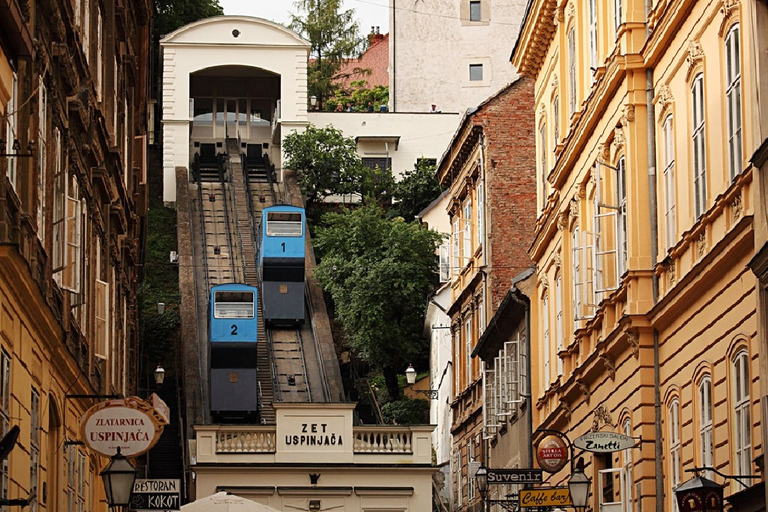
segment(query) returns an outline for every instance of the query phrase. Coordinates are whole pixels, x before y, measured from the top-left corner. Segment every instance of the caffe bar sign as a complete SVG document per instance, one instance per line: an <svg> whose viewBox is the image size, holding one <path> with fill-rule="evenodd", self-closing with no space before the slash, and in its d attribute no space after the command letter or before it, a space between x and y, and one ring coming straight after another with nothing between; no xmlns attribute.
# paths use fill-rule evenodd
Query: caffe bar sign
<svg viewBox="0 0 768 512"><path fill-rule="evenodd" d="M573 440L573 445L583 450L595 453L610 453L632 448L636 443L634 438L621 434L613 432L591 432Z"/></svg>
<svg viewBox="0 0 768 512"><path fill-rule="evenodd" d="M148 403L136 397L130 397L125 399L105 401L90 408L81 419L80 426L80 436L84 443L93 450L107 457L114 455L119 447L122 454L127 457L134 457L148 451L157 441L163 430L163 422L153 407Z"/></svg>

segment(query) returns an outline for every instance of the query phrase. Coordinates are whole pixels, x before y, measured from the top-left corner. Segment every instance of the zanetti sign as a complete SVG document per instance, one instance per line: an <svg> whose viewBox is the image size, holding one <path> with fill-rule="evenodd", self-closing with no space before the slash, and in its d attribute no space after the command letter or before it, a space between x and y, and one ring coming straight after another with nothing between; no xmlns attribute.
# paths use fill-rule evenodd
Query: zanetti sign
<svg viewBox="0 0 768 512"><path fill-rule="evenodd" d="M632 448L636 443L634 438L622 434L611 432L591 432L574 439L573 445L581 449L595 453L610 453Z"/></svg>
<svg viewBox="0 0 768 512"><path fill-rule="evenodd" d="M132 397L124 399L102 402L89 409L81 419L80 430L81 438L89 448L105 456L110 457L116 453L118 446L125 457L132 457L145 453L157 442L162 431L162 426L154 413L153 407L146 402L136 397Z"/></svg>

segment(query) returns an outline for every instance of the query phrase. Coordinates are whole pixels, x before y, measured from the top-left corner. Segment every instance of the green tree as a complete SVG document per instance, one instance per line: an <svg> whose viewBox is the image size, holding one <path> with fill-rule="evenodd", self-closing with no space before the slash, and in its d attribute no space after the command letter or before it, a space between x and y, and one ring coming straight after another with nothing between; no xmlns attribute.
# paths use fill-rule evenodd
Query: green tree
<svg viewBox="0 0 768 512"><path fill-rule="evenodd" d="M385 105L388 103L389 95L388 87L379 85L372 88L368 88L366 80L359 80L351 82L349 89L337 89L333 98L328 99L325 105L325 110L330 111L336 110L340 104L343 110L347 104L352 105L353 109L358 112L364 112L368 111L369 102L373 107L374 111L379 111L381 105Z"/></svg>
<svg viewBox="0 0 768 512"><path fill-rule="evenodd" d="M358 154L355 139L345 136L341 131L331 126L319 128L311 125L303 132L294 132L286 136L283 143L283 149L286 156L284 167L295 170L298 182L310 205L330 195L341 194L359 194L365 201L372 199L381 203L394 185L390 169L372 169L364 166Z"/></svg>
<svg viewBox="0 0 768 512"><path fill-rule="evenodd" d="M362 359L382 371L390 399L396 399L399 395L398 376L411 360L423 360L428 354L428 341L422 338L424 308L428 295L438 284L438 262L436 250L442 238L440 234L415 223L407 223L401 218L387 219L385 210L376 204L372 203L340 213L329 213L323 216L323 226L319 227L314 243L321 255L321 261L317 268L317 276L322 286L333 297L337 318L344 327L346 340Z"/></svg>
<svg viewBox="0 0 768 512"><path fill-rule="evenodd" d="M181 27L190 23L213 16L224 15L223 9L220 5L218 0L155 0L155 4L157 13L154 19L155 32L160 36L168 34Z"/></svg>
<svg viewBox="0 0 768 512"><path fill-rule="evenodd" d="M338 87L333 81L339 77L339 71L346 59L359 56L365 48L366 39L360 35L359 26L354 17L354 9L341 11L342 0L296 0L295 5L301 14L292 14L290 28L310 41L310 61L308 67L308 92L310 96L317 96L318 106L322 110L326 100L332 97Z"/></svg>
<svg viewBox="0 0 768 512"><path fill-rule="evenodd" d="M396 202L391 210L391 215L400 216L407 220L411 220L440 195L442 191L436 172L436 168L434 160L422 158L417 161L414 169L403 173L401 180L394 184L392 195Z"/></svg>

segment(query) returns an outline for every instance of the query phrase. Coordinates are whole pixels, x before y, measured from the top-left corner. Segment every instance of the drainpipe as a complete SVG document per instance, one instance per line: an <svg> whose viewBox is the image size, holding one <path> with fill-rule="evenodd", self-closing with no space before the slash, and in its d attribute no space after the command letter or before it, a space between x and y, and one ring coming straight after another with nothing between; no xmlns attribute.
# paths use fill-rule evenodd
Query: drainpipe
<svg viewBox="0 0 768 512"><path fill-rule="evenodd" d="M390 112L396 112L395 91L396 93L396 81L397 77L396 72L396 42L397 38L396 29L396 0L391 0L391 11L390 44L391 49L390 56L390 74L391 78L389 86L389 94Z"/></svg>
<svg viewBox="0 0 768 512"><path fill-rule="evenodd" d="M657 215L656 158L655 111L653 103L654 96L653 69L649 67L646 72L647 130L647 147L650 213L651 243L651 268L654 269L657 262L658 244L658 220ZM654 420L655 438L654 443L655 463L656 512L664 512L664 493L662 427L660 376L659 338L658 330L653 328L654 391ZM658 302L659 286L657 275L653 271L652 276L652 292L654 305Z"/></svg>

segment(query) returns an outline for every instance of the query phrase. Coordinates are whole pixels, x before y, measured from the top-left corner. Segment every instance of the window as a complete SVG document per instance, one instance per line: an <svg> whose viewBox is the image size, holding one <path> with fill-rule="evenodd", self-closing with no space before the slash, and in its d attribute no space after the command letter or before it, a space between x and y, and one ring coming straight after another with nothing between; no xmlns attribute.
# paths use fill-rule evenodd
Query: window
<svg viewBox="0 0 768 512"><path fill-rule="evenodd" d="M582 316L582 295L583 291L582 268L583 247L580 238L581 233L577 225L574 229L572 236L573 279L573 284L574 326L574 330L578 328L578 323Z"/></svg>
<svg viewBox="0 0 768 512"><path fill-rule="evenodd" d="M560 272L556 279L556 348L557 352L556 356L557 370L557 376L563 376L563 360L560 356L560 353L564 350L564 346L563 303L562 275Z"/></svg>
<svg viewBox="0 0 768 512"><path fill-rule="evenodd" d="M0 423L1 421L0 435L6 435L10 429L10 406L11 360L10 356L4 349L0 353ZM9 474L9 459L7 456L0 464L0 493L2 498L9 498L9 485L10 481Z"/></svg>
<svg viewBox="0 0 768 512"><path fill-rule="evenodd" d="M588 15L589 17L589 40L590 62L590 69L593 83L595 79L595 72L598 64L597 47L598 42L597 39L597 25L596 0L590 0L588 5L589 9Z"/></svg>
<svg viewBox="0 0 768 512"><path fill-rule="evenodd" d="M518 404L521 403L527 390L525 386L527 357L526 356L526 339L518 332L511 341L505 342L498 354L484 369L484 387L485 391L484 404L484 423L486 431L486 440L495 436L499 429L517 409Z"/></svg>
<svg viewBox="0 0 768 512"><path fill-rule="evenodd" d="M548 195L547 178L548 174L547 155L546 126L546 122L542 122L539 135L540 143L540 160L539 165L540 165L542 200L542 209L546 204Z"/></svg>
<svg viewBox="0 0 768 512"><path fill-rule="evenodd" d="M575 60L576 56L575 33L574 27L571 27L568 31L567 35L568 53L568 82L569 104L569 116L572 116L576 111L576 67Z"/></svg>
<svg viewBox="0 0 768 512"><path fill-rule="evenodd" d="M622 276L627 269L628 252L627 231L627 200L626 169L625 158L621 157L617 166L617 202L618 208L617 215L618 255L618 275Z"/></svg>
<svg viewBox="0 0 768 512"><path fill-rule="evenodd" d="M752 474L751 455L750 381L749 358L746 350L742 350L733 358L733 397L735 413L734 428L735 469L736 474L747 475ZM742 489L741 484L737 483Z"/></svg>
<svg viewBox="0 0 768 512"><path fill-rule="evenodd" d="M627 505L626 511L628 512L632 510L633 496L632 492L633 480L633 471L632 448L624 449L622 454L624 474L624 485L623 494L624 500ZM623 424L623 434L629 437L632 437L631 421L628 417Z"/></svg>
<svg viewBox="0 0 768 512"><path fill-rule="evenodd" d="M391 158L362 158L362 164L366 167L372 169L379 169L384 170L391 169Z"/></svg>
<svg viewBox="0 0 768 512"><path fill-rule="evenodd" d="M12 78L10 97L6 106L6 151L12 152L14 143L20 137L18 127L18 122L19 116L17 111L19 107L19 89L18 76L14 71ZM6 175L12 187L16 189L17 167L17 162L18 158L6 158Z"/></svg>
<svg viewBox="0 0 768 512"><path fill-rule="evenodd" d="M469 81L483 81L483 64L469 64Z"/></svg>
<svg viewBox="0 0 768 512"><path fill-rule="evenodd" d="M478 323L478 337L483 334L486 326L486 314L484 300L482 295L477 299Z"/></svg>
<svg viewBox="0 0 768 512"><path fill-rule="evenodd" d="M442 283L447 282L451 279L450 256L450 249L448 243L444 242L439 249L439 262L440 282Z"/></svg>
<svg viewBox="0 0 768 512"><path fill-rule="evenodd" d="M713 436L712 389L711 378L708 376L701 380L699 387L699 429L700 451L700 467L713 467ZM705 471L705 476L711 479L713 476L711 471Z"/></svg>
<svg viewBox="0 0 768 512"><path fill-rule="evenodd" d="M32 388L31 395L30 422L30 493L36 493L38 489L39 475L40 449L40 445L39 441L40 435L40 394L36 389ZM38 500L33 500L30 504L30 512L34 512L38 510Z"/></svg>
<svg viewBox="0 0 768 512"><path fill-rule="evenodd" d="M453 220L452 243L452 266L453 276L457 275L459 271L462 267L460 249L460 241L461 237L460 224L460 219L457 215Z"/></svg>
<svg viewBox="0 0 768 512"><path fill-rule="evenodd" d="M54 211L53 234L54 238L53 257L54 278L61 287L75 293L80 290L81 248L83 217L82 203L79 199L78 183L75 177L60 169L57 156L57 174L54 185Z"/></svg>
<svg viewBox="0 0 768 512"><path fill-rule="evenodd" d="M96 296L95 313L96 319L95 328L96 326L95 338L94 355L104 359L108 358L109 350L109 341L110 337L109 328L109 283L96 278Z"/></svg>
<svg viewBox="0 0 768 512"><path fill-rule="evenodd" d="M560 122L559 117L559 96L555 96L553 99L553 116L554 142L555 150L559 142L560 138L559 127Z"/></svg>
<svg viewBox="0 0 768 512"><path fill-rule="evenodd" d="M467 492L468 496L468 501L472 501L476 499L475 484L475 480L474 475L479 464L475 461L477 454L475 453L473 439L468 439L466 444L467 456L467 484L468 488Z"/></svg>
<svg viewBox="0 0 768 512"><path fill-rule="evenodd" d="M675 159L674 136L672 123L673 119L671 114L665 118L662 129L663 139L662 149L663 153L664 177L665 220L665 237L667 251L676 244L676 212Z"/></svg>
<svg viewBox="0 0 768 512"><path fill-rule="evenodd" d="M456 477L457 501L458 504L462 504L463 500L463 466L462 462L461 449L459 448L456 454Z"/></svg>
<svg viewBox="0 0 768 512"><path fill-rule="evenodd" d="M707 194L706 185L705 128L704 102L703 73L700 73L695 76L691 89L692 101L692 122L693 130L692 141L694 185L694 212L696 218L700 217L704 212L706 208L706 198Z"/></svg>
<svg viewBox="0 0 768 512"><path fill-rule="evenodd" d="M548 294L544 294L542 305L543 333L543 341L542 345L544 365L544 371L543 375L544 379L543 388L548 390L550 383L550 356L549 335L549 317L548 298Z"/></svg>
<svg viewBox="0 0 768 512"><path fill-rule="evenodd" d="M468 199L464 206L463 217L464 224L463 235L463 240L462 244L463 248L463 256L464 260L463 263L466 264L473 255L472 238L472 201Z"/></svg>
<svg viewBox="0 0 768 512"><path fill-rule="evenodd" d="M477 244L482 246L484 254L486 253L485 240L485 204L483 176L481 177L478 183L477 188L477 238L478 236Z"/></svg>
<svg viewBox="0 0 768 512"><path fill-rule="evenodd" d="M741 95L740 50L739 25L735 24L730 30L725 40L726 58L726 96L727 118L728 144L729 169L731 179L740 174L742 167L742 140Z"/></svg>
<svg viewBox="0 0 768 512"><path fill-rule="evenodd" d="M670 495L674 504L676 503L674 491L680 484L681 472L681 447L680 434L679 411L679 400L676 398L669 403L668 410L669 460L670 464L669 471L669 479L672 493L671 491ZM677 505L675 504L673 509L677 511Z"/></svg>
<svg viewBox="0 0 768 512"><path fill-rule="evenodd" d="M38 124L38 152L39 164L37 176L37 221L38 237L41 241L45 240L45 235L44 214L43 210L46 203L45 188L47 167L47 91L42 74L39 78Z"/></svg>
<svg viewBox="0 0 768 512"><path fill-rule="evenodd" d="M614 24L616 32L616 36L618 37L618 32L620 28L622 21L622 0L613 0L613 6Z"/></svg>
<svg viewBox="0 0 768 512"><path fill-rule="evenodd" d="M465 382L468 386L472 381L472 362L473 332L472 317L471 314L466 317L464 327L465 325L465 353L466 375L466 380Z"/></svg>
<svg viewBox="0 0 768 512"><path fill-rule="evenodd" d="M458 395L462 388L461 386L460 373L458 370L461 368L461 331L458 325L454 325L452 329L453 342L454 366L457 369L456 374L454 380L454 395Z"/></svg>
<svg viewBox="0 0 768 512"><path fill-rule="evenodd" d="M469 4L470 21L481 21L482 17L481 16L481 1L470 1Z"/></svg>

